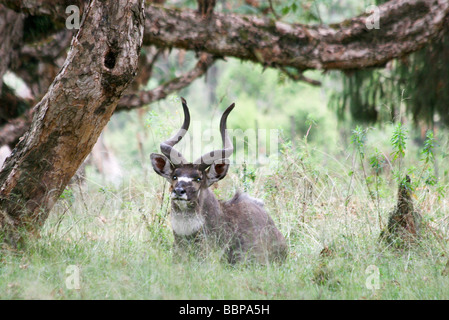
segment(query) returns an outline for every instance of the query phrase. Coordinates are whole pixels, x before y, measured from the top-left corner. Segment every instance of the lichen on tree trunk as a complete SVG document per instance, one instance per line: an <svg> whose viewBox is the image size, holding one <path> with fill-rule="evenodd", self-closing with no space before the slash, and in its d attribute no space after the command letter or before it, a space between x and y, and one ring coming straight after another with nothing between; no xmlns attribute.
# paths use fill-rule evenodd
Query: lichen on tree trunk
<svg viewBox="0 0 449 320"><path fill-rule="evenodd" d="M42 100L36 105L32 126L22 138L7 160L0 174L0 224L1 230L7 241L14 244L20 239L20 230L36 230L46 219L49 212L71 178L91 150L102 130L109 120L123 92L135 75L142 42L144 22L144 0L99 1L93 0L85 11L82 24L77 34L73 39L66 61Z"/></svg>

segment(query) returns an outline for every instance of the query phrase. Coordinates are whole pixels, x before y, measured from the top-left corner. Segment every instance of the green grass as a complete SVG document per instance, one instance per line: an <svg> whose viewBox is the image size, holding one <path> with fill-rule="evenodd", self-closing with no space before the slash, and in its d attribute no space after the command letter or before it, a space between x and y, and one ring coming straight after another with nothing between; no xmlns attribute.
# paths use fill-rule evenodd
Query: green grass
<svg viewBox="0 0 449 320"><path fill-rule="evenodd" d="M0 298L5 299L449 299L449 277L440 275L447 261L447 199L439 197L432 188L418 190L416 199L427 225L431 226L418 246L402 251L393 250L378 242L379 232L378 209L384 225L395 202L396 188L395 183L383 183L379 209L367 194L360 169L353 174L352 191L347 202L350 177L346 173L351 171L351 159L330 162L329 166L335 166L341 170L315 167L304 158L290 150L284 150L282 167L276 173L266 174L260 168L251 172L256 175L254 180L244 180L251 194L264 199L267 209L288 241L289 255L284 264L267 266L243 265L231 266L220 262L217 253L204 258L178 262L172 260L172 235L168 220L168 194L162 190L167 187L157 175L151 173L148 181L130 178L125 185L114 189L101 187L89 180L84 187L71 186L53 210L38 238L30 239L26 247L16 251L4 246L0 251ZM242 188L242 167L236 167L220 184L217 194L224 199L230 198L236 188ZM72 276L67 271L69 266L78 266L80 276L79 289L68 288L65 281ZM372 273L366 270L370 265L379 269L379 289L368 289L366 283ZM319 254L326 246L330 255L323 257Z"/></svg>

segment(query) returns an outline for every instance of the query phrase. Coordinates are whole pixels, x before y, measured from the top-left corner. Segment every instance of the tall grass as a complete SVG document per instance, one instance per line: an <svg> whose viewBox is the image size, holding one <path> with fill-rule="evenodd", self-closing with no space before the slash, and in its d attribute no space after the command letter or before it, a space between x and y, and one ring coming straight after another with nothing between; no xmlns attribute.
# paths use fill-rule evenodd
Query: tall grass
<svg viewBox="0 0 449 320"><path fill-rule="evenodd" d="M447 232L448 200L444 195L445 186L422 183L416 186L416 204L422 212L427 227L425 235L417 246L401 251L391 249L377 241L381 228L380 220L385 222L396 201L397 182L387 164L382 165L381 147L369 143L369 139L359 140L354 154L349 148L338 155L331 155L311 145L305 140L297 142L297 150L286 144L282 149L281 162L275 171L266 172L264 168L236 166L214 191L219 198L228 200L236 189L245 189L253 195L263 199L268 210L289 243L289 255L284 264L264 266L227 265L221 262L217 252L205 257L178 262L172 259L172 233L168 222L169 202L166 182L154 174L146 181L139 177L130 177L121 187L103 187L90 180L81 186L69 186L52 212L39 237L30 239L26 247L19 250L3 247L0 251L0 298L5 299L296 299L449 299L449 278L442 275L447 259ZM79 289L70 284L72 265L79 270ZM374 288L368 285L373 268L379 272L378 282ZM427 153L422 153L427 172L430 161L430 141L427 142ZM410 168L402 148L401 168ZM415 170L417 176L424 171Z"/></svg>

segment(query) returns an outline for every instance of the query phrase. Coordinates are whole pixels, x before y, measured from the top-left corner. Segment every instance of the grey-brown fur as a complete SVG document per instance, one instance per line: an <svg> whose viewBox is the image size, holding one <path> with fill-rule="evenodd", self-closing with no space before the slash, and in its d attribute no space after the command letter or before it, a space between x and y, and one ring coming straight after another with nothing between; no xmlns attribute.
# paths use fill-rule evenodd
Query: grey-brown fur
<svg viewBox="0 0 449 320"><path fill-rule="evenodd" d="M275 225L273 221L264 208L261 200L249 197L246 193L237 193L231 200L221 203L222 211L226 213L226 219L231 237L229 244L228 258L230 262L236 262L247 258L254 259L261 263L267 263L271 261L281 261L286 257L287 251L287 247L285 239Z"/></svg>
<svg viewBox="0 0 449 320"><path fill-rule="evenodd" d="M181 139L175 136L160 144L164 154L151 154L152 164L155 172L167 179L170 183L170 192L172 203L170 217L175 239L175 252L180 253L188 252L193 248L198 253L206 252L213 247L224 251L227 259L231 264L242 261L254 261L265 264L271 262L284 260L287 254L287 245L284 238L265 209L262 200L251 197L245 193L237 193L230 201L218 201L214 194L209 188L214 183L222 179L226 176L229 166L226 159L232 152L232 145L225 133L227 116L235 105L231 105L223 114L220 126L224 148L202 156L198 164L187 163L180 153L172 147ZM190 118L186 103L183 99L185 119L182 129L187 130ZM177 164L172 163L170 158L172 154L181 161ZM212 163L207 163L204 159L208 159ZM225 158L220 157L225 154Z"/></svg>

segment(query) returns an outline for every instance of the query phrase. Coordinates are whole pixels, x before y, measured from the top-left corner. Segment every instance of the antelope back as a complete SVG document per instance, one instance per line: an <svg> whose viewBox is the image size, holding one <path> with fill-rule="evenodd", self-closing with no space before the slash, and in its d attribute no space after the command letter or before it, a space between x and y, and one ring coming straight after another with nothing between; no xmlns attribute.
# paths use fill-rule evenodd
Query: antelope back
<svg viewBox="0 0 449 320"><path fill-rule="evenodd" d="M228 255L228 260L232 263L247 260L253 260L264 264L275 261L283 261L287 254L287 245L284 237L276 227L274 222L265 209L262 200L251 197L245 193L236 193L233 198L222 205L231 234Z"/></svg>

